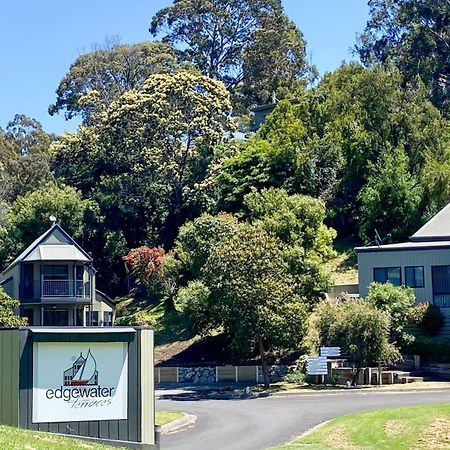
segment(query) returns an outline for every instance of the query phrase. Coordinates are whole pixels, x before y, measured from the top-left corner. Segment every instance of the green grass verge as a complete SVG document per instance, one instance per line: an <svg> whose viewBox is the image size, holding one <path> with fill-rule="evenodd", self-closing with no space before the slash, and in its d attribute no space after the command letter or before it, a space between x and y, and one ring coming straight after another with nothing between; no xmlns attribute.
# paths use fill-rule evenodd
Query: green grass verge
<svg viewBox="0 0 450 450"><path fill-rule="evenodd" d="M58 435L40 432L35 432L4 426L0 426L0 449L11 450L78 450L82 449L101 450L117 450L117 447L113 447L104 445L96 444L91 442Z"/></svg>
<svg viewBox="0 0 450 450"><path fill-rule="evenodd" d="M357 390L405 390L438 389L450 389L450 382L442 381L424 381L426 382L421 382L401 384L368 385L360 385L351 389L352 391ZM322 391L337 390L348 391L348 387L341 385L335 385L337 386L318 384L300 384L283 381L270 384L270 392L274 393L283 392L297 392L299 393L311 391ZM261 385L257 385L251 389L255 392L265 391L265 388Z"/></svg>
<svg viewBox="0 0 450 450"><path fill-rule="evenodd" d="M156 424L161 425L163 425L173 421L181 418L185 415L183 412L177 411L157 411L155 415L155 420Z"/></svg>
<svg viewBox="0 0 450 450"><path fill-rule="evenodd" d="M334 419L305 437L295 440L291 443L277 448L285 450L296 450L305 449L312 450L335 449L347 449L351 450L360 449L394 450L419 449L433 450L439 448L450 448L450 404L444 405L433 405L410 407L393 408L349 415Z"/></svg>
<svg viewBox="0 0 450 450"><path fill-rule="evenodd" d="M98 444L92 442L54 434L26 430L0 425L0 449L15 450L78 450L82 449L93 450L117 450L118 447L114 447ZM157 411L155 419L157 424L162 425L183 417L184 413L179 411Z"/></svg>

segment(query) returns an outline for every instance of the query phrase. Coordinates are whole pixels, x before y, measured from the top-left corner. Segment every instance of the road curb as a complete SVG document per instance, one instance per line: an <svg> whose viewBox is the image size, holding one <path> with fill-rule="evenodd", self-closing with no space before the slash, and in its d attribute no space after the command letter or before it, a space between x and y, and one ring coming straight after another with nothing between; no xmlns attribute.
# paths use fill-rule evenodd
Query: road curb
<svg viewBox="0 0 450 450"><path fill-rule="evenodd" d="M161 426L161 434L165 434L172 433L178 430L187 426L195 424L197 418L198 417L192 414L188 414L184 413L186 414L181 418L168 423Z"/></svg>
<svg viewBox="0 0 450 450"><path fill-rule="evenodd" d="M375 389L371 388L365 389L352 389L330 390L304 391L306 392L298 391L283 391L271 393L270 396L278 397L295 396L306 396L329 395L333 395L354 393L363 394L388 394L411 393L425 393L448 392L450 391L450 388L442 387L440 388L421 388L399 389Z"/></svg>
<svg viewBox="0 0 450 450"><path fill-rule="evenodd" d="M295 438L295 440L305 437L319 429L327 424L333 420L335 419L330 419L316 425Z"/></svg>

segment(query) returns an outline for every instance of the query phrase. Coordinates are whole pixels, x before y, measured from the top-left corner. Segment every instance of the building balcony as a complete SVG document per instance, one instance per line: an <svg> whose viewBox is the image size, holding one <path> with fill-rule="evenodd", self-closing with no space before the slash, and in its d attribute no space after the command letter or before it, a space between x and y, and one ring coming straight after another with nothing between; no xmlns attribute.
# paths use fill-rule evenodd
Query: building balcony
<svg viewBox="0 0 450 450"><path fill-rule="evenodd" d="M41 298L69 297L90 298L90 283L79 280L42 280L40 292L41 292Z"/></svg>
<svg viewBox="0 0 450 450"><path fill-rule="evenodd" d="M40 281L34 281L32 286L28 286L20 285L21 297L21 301L25 303L57 301L64 302L88 302L91 298L91 283L81 280L61 279L63 280L46 280L44 279Z"/></svg>

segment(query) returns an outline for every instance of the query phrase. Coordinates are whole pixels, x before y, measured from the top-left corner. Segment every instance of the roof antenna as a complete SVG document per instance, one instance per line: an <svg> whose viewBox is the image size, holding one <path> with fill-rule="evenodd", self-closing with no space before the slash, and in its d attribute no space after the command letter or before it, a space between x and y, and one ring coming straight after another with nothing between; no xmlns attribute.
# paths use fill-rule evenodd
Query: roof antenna
<svg viewBox="0 0 450 450"><path fill-rule="evenodd" d="M55 225L57 220L55 216L54 215L50 215L50 217L49 218L52 223L52 227L53 226Z"/></svg>
<svg viewBox="0 0 450 450"><path fill-rule="evenodd" d="M380 246L382 242L382 240L377 230L375 228L375 242L377 246Z"/></svg>

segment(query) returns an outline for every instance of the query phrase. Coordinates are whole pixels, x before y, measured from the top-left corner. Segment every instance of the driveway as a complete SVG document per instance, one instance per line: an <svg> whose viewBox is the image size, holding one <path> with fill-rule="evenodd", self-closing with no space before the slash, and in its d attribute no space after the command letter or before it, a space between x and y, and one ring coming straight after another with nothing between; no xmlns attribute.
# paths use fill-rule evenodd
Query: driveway
<svg viewBox="0 0 450 450"><path fill-rule="evenodd" d="M322 422L341 415L361 411L390 407L438 403L450 403L450 390L430 390L413 392L345 391L338 393L319 393L283 396L242 400L230 400L184 399L178 396L157 400L156 407L160 410L181 410L195 415L199 418L194 426L161 437L161 450L260 450L282 444ZM161 394L167 397L167 392L157 392Z"/></svg>

